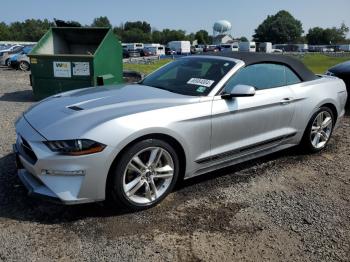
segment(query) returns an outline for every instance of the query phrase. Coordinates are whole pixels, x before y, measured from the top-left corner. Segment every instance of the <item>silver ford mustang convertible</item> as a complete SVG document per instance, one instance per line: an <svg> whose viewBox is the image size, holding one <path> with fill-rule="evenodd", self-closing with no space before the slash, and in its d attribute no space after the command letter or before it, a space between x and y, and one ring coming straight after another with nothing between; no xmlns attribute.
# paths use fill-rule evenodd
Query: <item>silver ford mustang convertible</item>
<svg viewBox="0 0 350 262"><path fill-rule="evenodd" d="M128 84L81 89L52 96L38 103L27 111L16 123L17 142L14 146L18 168L18 175L31 194L47 198L66 204L86 203L110 199L130 209L139 210L156 205L169 194L178 180L192 177L297 145L310 152L317 152L325 148L335 128L343 115L347 94L344 82L336 77L314 75L300 61L281 55L232 53L223 55L201 55L182 58L166 65L148 76L138 84Z"/></svg>

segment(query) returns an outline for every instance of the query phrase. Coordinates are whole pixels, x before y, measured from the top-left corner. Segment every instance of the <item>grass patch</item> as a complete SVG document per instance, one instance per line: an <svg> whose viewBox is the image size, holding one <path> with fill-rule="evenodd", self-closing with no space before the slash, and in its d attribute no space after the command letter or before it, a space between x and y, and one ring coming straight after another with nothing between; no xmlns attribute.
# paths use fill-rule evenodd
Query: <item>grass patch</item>
<svg viewBox="0 0 350 262"><path fill-rule="evenodd" d="M337 64L350 60L350 56L339 57L335 57L321 54L306 54L305 56L301 57L301 59L306 66L312 71L316 74L322 74L326 72L329 68Z"/></svg>
<svg viewBox="0 0 350 262"><path fill-rule="evenodd" d="M302 55L295 56L302 60L305 64L308 67L316 74L321 74L325 73L327 69L337 64L350 60L350 55L342 57L334 57L326 55L320 54L306 54ZM148 74L169 62L173 60L170 59L163 59L150 64L124 64L124 70L133 70L144 74Z"/></svg>
<svg viewBox="0 0 350 262"><path fill-rule="evenodd" d="M163 59L161 60L155 61L154 63L148 64L130 64L124 63L123 65L123 69L126 70L131 70L142 73L143 74L148 74L154 71L160 67L173 60L169 59Z"/></svg>

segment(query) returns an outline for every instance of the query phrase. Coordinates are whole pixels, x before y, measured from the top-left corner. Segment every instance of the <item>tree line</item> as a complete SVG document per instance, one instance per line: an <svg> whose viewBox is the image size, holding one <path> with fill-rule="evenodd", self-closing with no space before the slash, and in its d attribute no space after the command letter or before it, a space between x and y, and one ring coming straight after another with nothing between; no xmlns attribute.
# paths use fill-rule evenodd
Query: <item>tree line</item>
<svg viewBox="0 0 350 262"><path fill-rule="evenodd" d="M148 43L152 42L166 44L171 41L182 40L187 40L191 41L198 40L199 44L209 44L212 42L212 38L206 30L200 30L195 33L186 34L186 31L182 30L165 29L159 30L152 28L150 24L144 21L129 22L113 27L109 20L105 15L94 19L92 23L88 25L83 25L77 21L63 21L68 25L77 27L81 26L90 27L108 27L113 29L113 31L122 42L141 42ZM8 24L0 21L0 41L28 41L33 42L38 41L49 28L55 26L55 22L53 21L37 19L27 19L22 22L15 22Z"/></svg>
<svg viewBox="0 0 350 262"><path fill-rule="evenodd" d="M346 38L349 28L343 23L340 27L324 28L319 27L311 28L305 35L301 21L292 16L289 12L282 10L274 15L270 15L255 29L255 33L252 37L255 42L271 42L275 44L296 43L306 43L315 45L320 44L331 44L350 43L350 40ZM194 33L186 34L186 31L182 30L166 29L158 30L145 21L127 22L113 27L107 16L102 16L94 19L90 25L83 25L77 21L65 21L72 26L110 27L122 42L130 42L157 43L166 44L171 41L181 40L198 41L198 44L211 44L214 37L206 31L202 29ZM35 19L28 19L22 22L15 22L8 24L0 21L0 41L38 41L49 28L56 25L54 21ZM248 41L248 37L235 37L243 41Z"/></svg>
<svg viewBox="0 0 350 262"><path fill-rule="evenodd" d="M324 28L318 27L310 28L306 35L303 35L304 31L301 21L298 20L292 16L289 12L283 10L276 13L278 14L268 16L255 30L255 34L253 36L253 40L259 42L271 42L275 44L296 43L307 43L313 45L330 45L335 44L350 43L350 40L346 38L349 28L343 22L340 27Z"/></svg>

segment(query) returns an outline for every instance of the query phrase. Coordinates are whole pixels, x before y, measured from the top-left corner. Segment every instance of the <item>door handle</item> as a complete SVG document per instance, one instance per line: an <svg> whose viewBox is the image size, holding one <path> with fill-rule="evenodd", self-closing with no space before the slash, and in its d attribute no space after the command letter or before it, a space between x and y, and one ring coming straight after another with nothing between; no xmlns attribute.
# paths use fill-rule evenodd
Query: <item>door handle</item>
<svg viewBox="0 0 350 262"><path fill-rule="evenodd" d="M279 102L283 105L287 105L289 104L294 100L291 98L284 98L284 100L283 98L281 102Z"/></svg>

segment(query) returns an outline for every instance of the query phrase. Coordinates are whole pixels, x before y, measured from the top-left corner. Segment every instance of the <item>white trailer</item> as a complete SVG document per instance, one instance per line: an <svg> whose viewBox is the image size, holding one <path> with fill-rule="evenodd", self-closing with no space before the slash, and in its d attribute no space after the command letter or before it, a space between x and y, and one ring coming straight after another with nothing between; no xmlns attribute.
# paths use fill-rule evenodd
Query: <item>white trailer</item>
<svg viewBox="0 0 350 262"><path fill-rule="evenodd" d="M271 53L273 52L272 43L270 42L262 42L264 43L259 43L258 51L260 52Z"/></svg>
<svg viewBox="0 0 350 262"><path fill-rule="evenodd" d="M220 45L222 53L223 52L235 52L239 51L239 45L237 41L236 43L224 44L222 44Z"/></svg>
<svg viewBox="0 0 350 262"><path fill-rule="evenodd" d="M139 50L144 48L144 44L142 43L122 43L122 48L128 50Z"/></svg>
<svg viewBox="0 0 350 262"><path fill-rule="evenodd" d="M298 48L298 52L307 52L309 48L308 44L296 44L296 45Z"/></svg>
<svg viewBox="0 0 350 262"><path fill-rule="evenodd" d="M172 50L176 51L177 54L189 54L191 51L191 46L190 41L172 41L168 43L168 48L170 48Z"/></svg>
<svg viewBox="0 0 350 262"><path fill-rule="evenodd" d="M165 55L165 46L160 44L153 43L151 44L144 44L144 49L146 49L153 53L153 54L158 55Z"/></svg>
<svg viewBox="0 0 350 262"><path fill-rule="evenodd" d="M239 45L239 51L244 52L256 52L256 43L254 42L240 42Z"/></svg>
<svg viewBox="0 0 350 262"><path fill-rule="evenodd" d="M345 44L347 45L339 45L339 50L342 51L346 52L350 52L350 44Z"/></svg>

